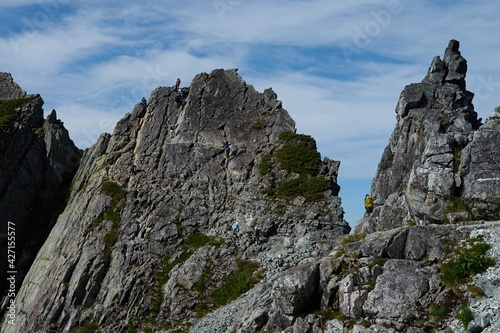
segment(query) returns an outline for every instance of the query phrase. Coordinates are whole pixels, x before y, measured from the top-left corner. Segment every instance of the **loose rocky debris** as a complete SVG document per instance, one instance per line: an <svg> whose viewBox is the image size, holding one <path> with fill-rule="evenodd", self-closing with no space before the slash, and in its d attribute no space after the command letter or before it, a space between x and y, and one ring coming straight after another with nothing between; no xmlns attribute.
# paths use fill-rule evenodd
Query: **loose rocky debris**
<svg viewBox="0 0 500 333"><path fill-rule="evenodd" d="M500 265L495 237L500 222L490 222L457 227L438 225L404 228L370 234L362 240L339 246L332 254L318 261L298 266L284 272L271 276L236 302L214 312L194 325L189 332L256 332L260 331L282 332L460 332L462 323L455 319L462 303L471 297L469 292L462 288L454 289L446 286L440 281L441 263L462 240L481 235L492 235L483 240L494 243L488 254L496 259L496 265L488 269L485 280L474 279L471 283L481 286L490 286L484 297L472 298L470 304L484 310L481 315L476 315L478 323L482 323L483 327L494 325L492 311L500 300L491 287L495 283ZM232 320L227 317L230 312ZM490 332L496 331L492 326Z"/></svg>

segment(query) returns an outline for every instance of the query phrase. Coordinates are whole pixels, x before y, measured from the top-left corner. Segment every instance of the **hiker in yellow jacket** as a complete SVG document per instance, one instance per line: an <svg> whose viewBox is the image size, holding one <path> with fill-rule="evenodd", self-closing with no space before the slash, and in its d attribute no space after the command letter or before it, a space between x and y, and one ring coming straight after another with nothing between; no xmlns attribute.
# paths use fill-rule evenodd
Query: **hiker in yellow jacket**
<svg viewBox="0 0 500 333"><path fill-rule="evenodd" d="M366 213L371 213L373 210L373 201L372 197L368 194L366 194L364 202L364 208L365 206Z"/></svg>

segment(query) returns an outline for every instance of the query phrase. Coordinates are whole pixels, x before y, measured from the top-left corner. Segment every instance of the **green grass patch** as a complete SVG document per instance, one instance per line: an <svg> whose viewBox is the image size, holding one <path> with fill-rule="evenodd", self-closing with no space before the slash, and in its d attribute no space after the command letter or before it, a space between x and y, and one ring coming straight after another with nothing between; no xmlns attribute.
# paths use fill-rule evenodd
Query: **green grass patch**
<svg viewBox="0 0 500 333"><path fill-rule="evenodd" d="M449 213L460 212L467 212L468 210L466 205L464 201L459 197L451 197L447 204L446 208L445 209L445 215Z"/></svg>
<svg viewBox="0 0 500 333"><path fill-rule="evenodd" d="M495 216L500 218L500 203L498 203L495 208Z"/></svg>
<svg viewBox="0 0 500 333"><path fill-rule="evenodd" d="M15 109L21 107L28 102L33 100L36 97L32 96L34 97L29 97L11 100L0 100L0 127L4 127L9 125L11 121L15 114Z"/></svg>
<svg viewBox="0 0 500 333"><path fill-rule="evenodd" d="M341 245L345 245L350 243L357 242L362 240L366 237L366 233L357 233L355 234L351 234L344 237L340 242Z"/></svg>
<svg viewBox="0 0 500 333"><path fill-rule="evenodd" d="M428 307L429 315L435 318L445 318L448 313L447 309L446 308L442 306L438 306L434 304L432 304Z"/></svg>
<svg viewBox="0 0 500 333"><path fill-rule="evenodd" d="M137 333L137 331L134 327L133 323L129 320L127 328L127 333Z"/></svg>
<svg viewBox="0 0 500 333"><path fill-rule="evenodd" d="M319 152L317 152L316 143L314 139L309 135L297 134L290 132L283 132L279 135L279 139L285 142L282 147L278 149L275 153L281 169L302 175L316 176L318 174L319 166L321 162L321 157Z"/></svg>
<svg viewBox="0 0 500 333"><path fill-rule="evenodd" d="M70 330L69 333L97 333L99 330L98 324L87 322L81 326L75 327Z"/></svg>
<svg viewBox="0 0 500 333"><path fill-rule="evenodd" d="M335 311L332 307L326 307L326 308L322 310L317 310L313 313L324 318L328 321L336 319L337 320L344 321L348 319L348 317L347 317L340 312L339 311Z"/></svg>
<svg viewBox="0 0 500 333"><path fill-rule="evenodd" d="M474 320L474 316L472 311L465 305L463 305L460 311L457 315L457 318L461 324L462 324L464 329L467 330L469 323L473 321Z"/></svg>
<svg viewBox="0 0 500 333"><path fill-rule="evenodd" d="M260 130L264 129L265 125L262 122L262 120L258 119L255 123L251 125L251 128L255 130Z"/></svg>
<svg viewBox="0 0 500 333"><path fill-rule="evenodd" d="M488 268L495 265L495 260L487 255L487 251L490 249L490 245L482 241L482 238L471 238L466 243L459 247L442 263L440 277L441 281L447 286L452 288L466 283L476 274L484 273Z"/></svg>
<svg viewBox="0 0 500 333"><path fill-rule="evenodd" d="M194 234L189 234L183 244L183 248L186 250L191 249L197 249L202 247L208 245L220 246L222 244L218 241L217 241L215 237L210 236L200 233L192 233Z"/></svg>
<svg viewBox="0 0 500 333"><path fill-rule="evenodd" d="M109 221L112 223L110 228L104 236L103 240L105 247L103 254L104 258L109 259L111 256L111 250L117 239L117 233L121 216L121 212L126 203L118 204L126 195L128 193L115 182L109 181L103 183L100 188L101 192L110 197L111 197L110 207L101 213L92 223L92 228L99 226L104 220Z"/></svg>
<svg viewBox="0 0 500 333"><path fill-rule="evenodd" d="M474 297L484 297L485 295L484 290L481 288L477 286L471 284L467 286L467 289L471 296Z"/></svg>
<svg viewBox="0 0 500 333"><path fill-rule="evenodd" d="M266 154L262 156L261 161L259 165L259 172L261 175L265 175L271 172L273 166L272 163L272 158L270 154Z"/></svg>
<svg viewBox="0 0 500 333"><path fill-rule="evenodd" d="M101 188L100 187L101 192L111 197L112 198L111 205L112 206L116 206L120 200L124 198L126 196L127 192L115 182L109 181L102 183Z"/></svg>
<svg viewBox="0 0 500 333"><path fill-rule="evenodd" d="M238 259L237 262L237 270L231 274L227 280L222 285L215 289L210 294L210 299L212 303L218 306L222 306L231 302L250 289L259 282L262 277L259 273L256 277L254 273L259 269L259 264L255 262Z"/></svg>

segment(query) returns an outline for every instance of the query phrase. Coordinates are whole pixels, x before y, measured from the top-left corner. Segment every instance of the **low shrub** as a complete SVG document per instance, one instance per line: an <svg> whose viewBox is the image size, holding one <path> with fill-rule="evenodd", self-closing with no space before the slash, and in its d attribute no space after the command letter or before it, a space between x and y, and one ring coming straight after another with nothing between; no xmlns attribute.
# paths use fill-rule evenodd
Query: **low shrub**
<svg viewBox="0 0 500 333"><path fill-rule="evenodd" d="M26 97L28 98L23 98L11 100L0 100L0 127L4 127L9 125L11 121L15 114L14 112L16 108L18 108L22 106L28 102L34 99L34 97Z"/></svg>
<svg viewBox="0 0 500 333"><path fill-rule="evenodd" d="M320 153L316 149L316 142L310 135L297 134L290 132L284 132L279 135L280 140L285 141L284 145L275 152L278 161L281 169L301 175L317 176L319 167L321 161Z"/></svg>
<svg viewBox="0 0 500 333"><path fill-rule="evenodd" d="M447 314L448 312L446 308L442 306L438 306L434 304L431 304L428 309L430 317L431 316L437 318L444 318Z"/></svg>
<svg viewBox="0 0 500 333"><path fill-rule="evenodd" d="M467 212L468 210L466 205L464 201L459 197L451 197L449 200L445 209L445 215L449 213L462 212Z"/></svg>
<svg viewBox="0 0 500 333"><path fill-rule="evenodd" d="M467 330L469 323L473 321L474 320L474 316L472 311L465 305L463 305L460 311L457 315L457 318L463 326L464 329Z"/></svg>
<svg viewBox="0 0 500 333"><path fill-rule="evenodd" d="M222 306L238 298L242 294L249 290L260 281L261 277L260 275L256 276L253 274L259 269L259 264L255 262L238 259L237 262L237 268L222 285L215 289L210 294L210 299L212 303L218 306Z"/></svg>
<svg viewBox="0 0 500 333"><path fill-rule="evenodd" d="M81 326L75 327L70 330L69 333L94 333L98 332L99 328L97 324L88 322L86 322Z"/></svg>
<svg viewBox="0 0 500 333"><path fill-rule="evenodd" d="M482 241L482 238L472 238L467 241L465 245L458 247L446 261L442 263L440 278L443 283L449 287L455 287L459 285L467 283L474 275L483 273L490 267L495 265L495 260L487 255L487 251L490 249L490 245Z"/></svg>
<svg viewBox="0 0 500 333"><path fill-rule="evenodd" d="M272 190L278 198L287 198L301 196L305 198L307 202L315 202L319 201L324 198L324 192L330 188L330 183L326 178L322 176L310 177L306 177L300 176L300 177L284 182Z"/></svg>
<svg viewBox="0 0 500 333"><path fill-rule="evenodd" d="M261 175L265 175L272 171L272 158L270 154L267 154L262 156L261 161L259 165L259 172Z"/></svg>

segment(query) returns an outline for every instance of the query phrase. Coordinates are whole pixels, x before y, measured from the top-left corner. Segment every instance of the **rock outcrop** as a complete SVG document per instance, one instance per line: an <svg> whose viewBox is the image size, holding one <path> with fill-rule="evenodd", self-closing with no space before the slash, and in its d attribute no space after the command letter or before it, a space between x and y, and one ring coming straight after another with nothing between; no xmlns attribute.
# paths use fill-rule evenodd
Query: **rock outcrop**
<svg viewBox="0 0 500 333"><path fill-rule="evenodd" d="M452 257L451 253L469 238L486 236L486 240L494 245L492 255L500 263L499 223L495 222L456 227L451 225L436 225L411 227L373 233L358 241L351 237L352 242L341 245L328 256L320 260L295 267L262 283L236 302L220 309L196 323L191 329L191 333L226 332L316 332L327 333L350 332L362 333L381 332L462 332L462 324L455 318L461 310L461 303L469 296L477 307L474 314L478 320L471 320L471 327L488 332L496 332L498 315L495 311L500 303L497 284L500 268L498 264L485 275L477 275L476 280L478 285L484 286L490 296L483 298L471 295L473 288L468 291L459 287L449 288L442 283L441 264Z"/></svg>
<svg viewBox="0 0 500 333"><path fill-rule="evenodd" d="M303 333L351 333L498 332L500 328L500 247L498 143L500 111L497 107L483 125L472 108L472 94L465 89L466 62L459 52L457 41L451 41L442 60L436 56L423 82L405 87L396 109L398 123L384 154L372 186L376 207L359 222L353 235L343 218L337 176L340 162L320 158L313 138L295 133L294 123L270 88L261 93L245 83L235 70L217 70L197 75L185 90L187 97L176 99L174 87L160 87L118 123L112 135L104 134L82 157L66 207L37 256L17 296L16 326L3 322L2 332L141 332L243 333L266 332ZM46 122L54 122L55 113Z"/></svg>
<svg viewBox="0 0 500 333"><path fill-rule="evenodd" d="M78 166L82 152L75 147L61 121L58 120L54 109L47 119L43 120L43 99L38 95L28 95L16 84L9 73L0 73L0 223L1 227L0 248L0 268L2 272L0 283L0 289L3 297L6 292L6 271L17 271L17 286L20 286L22 281L37 253L64 206L67 189ZM11 248L16 255L15 262L13 257L7 258L7 233L15 233L15 247ZM1 308L5 310L5 298Z"/></svg>
<svg viewBox="0 0 500 333"><path fill-rule="evenodd" d="M326 158L321 161L313 139L308 136L295 134L294 123L271 88L260 94L242 80L235 70L216 70L209 74L199 74L191 82L186 99L176 101L174 87L159 87L151 95L147 104L139 104L118 123L112 135L103 134L95 145L86 151L74 180L68 204L38 255L16 299L19 309L16 327L3 324L3 332L38 332L52 330L66 332L77 326L97 327L110 332L122 332L128 328L175 331L192 324L195 318L215 309L221 300L229 301L224 285L234 274L252 266L250 273L257 270L251 280L312 258L318 258L332 248L336 237L350 232L344 219L336 181L339 163ZM261 230L262 239L254 241L254 227ZM239 222L239 231L228 230L235 222ZM300 307L292 307L291 312L303 311Z"/></svg>
<svg viewBox="0 0 500 333"><path fill-rule="evenodd" d="M374 199L375 209L356 224L356 233L366 233L390 229L407 225L450 222L474 219L499 219L500 185L500 168L497 162L500 158L496 145L500 143L498 111L494 111L483 126L472 104L473 94L466 90L465 77L468 63L460 54L458 41L451 40L445 52L443 60L438 56L434 58L427 74L422 82L406 86L401 95L396 109L397 117L397 125L384 152L372 184L371 193Z"/></svg>

